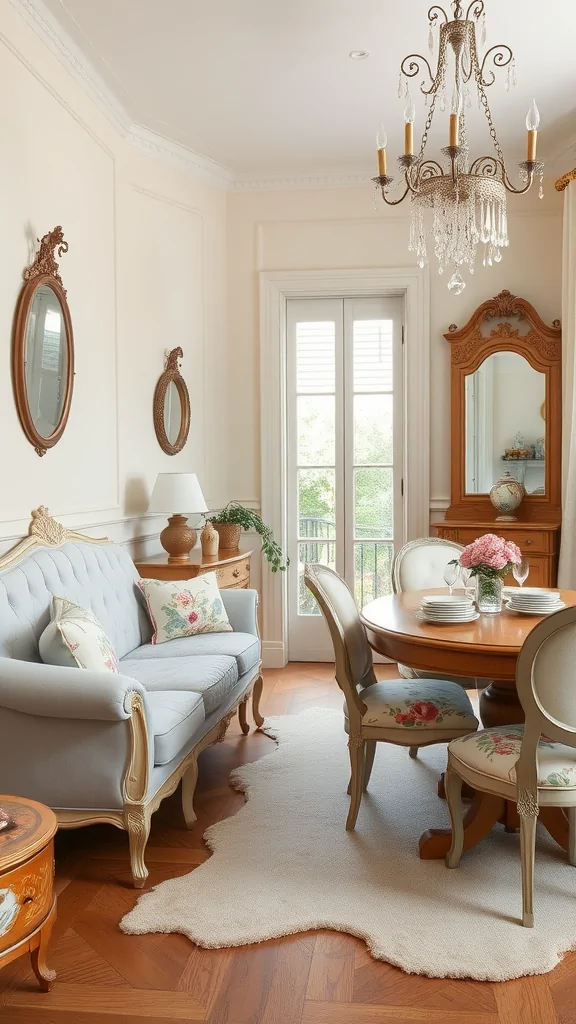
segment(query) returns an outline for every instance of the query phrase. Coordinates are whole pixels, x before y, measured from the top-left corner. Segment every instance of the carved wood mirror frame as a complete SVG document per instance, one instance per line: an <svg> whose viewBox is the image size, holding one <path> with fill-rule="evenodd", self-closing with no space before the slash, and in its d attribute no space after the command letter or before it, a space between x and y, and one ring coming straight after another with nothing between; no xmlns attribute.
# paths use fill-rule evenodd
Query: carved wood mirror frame
<svg viewBox="0 0 576 1024"><path fill-rule="evenodd" d="M58 226L38 240L40 246L32 264L23 271L24 284L17 301L14 320L12 346L12 379L16 406L23 430L38 455L42 456L59 441L65 429L69 415L74 383L74 344L71 318L66 295L54 253L56 249L59 258L68 251L68 244L64 239L62 227ZM42 286L47 286L55 295L60 305L65 326L66 366L63 385L65 390L58 422L50 436L42 436L36 426L28 398L28 390L26 373L28 320L36 294Z"/></svg>
<svg viewBox="0 0 576 1024"><path fill-rule="evenodd" d="M165 453L169 455L174 455L180 452L185 445L189 434L191 412L189 394L186 383L179 370L179 362L183 357L183 351L180 346L172 350L167 357L165 369L158 381L155 389L153 401L153 416L154 426L158 442ZM176 386L180 401L181 417L179 431L176 439L173 444L167 435L165 423L165 402L169 387L172 382Z"/></svg>
<svg viewBox="0 0 576 1024"><path fill-rule="evenodd" d="M536 370L545 374L545 441L546 445L545 494L530 494L525 497L518 511L518 519L527 522L561 522L561 416L562 394L561 369L561 321L555 320L551 327L547 326L530 303L506 290L480 305L463 329L452 325L444 336L451 346L451 504L446 514L446 520L472 520L483 522L492 522L497 514L487 494L467 494L465 474L465 377L476 370L489 355L503 351L519 353ZM481 331L484 321L497 321L487 334Z"/></svg>

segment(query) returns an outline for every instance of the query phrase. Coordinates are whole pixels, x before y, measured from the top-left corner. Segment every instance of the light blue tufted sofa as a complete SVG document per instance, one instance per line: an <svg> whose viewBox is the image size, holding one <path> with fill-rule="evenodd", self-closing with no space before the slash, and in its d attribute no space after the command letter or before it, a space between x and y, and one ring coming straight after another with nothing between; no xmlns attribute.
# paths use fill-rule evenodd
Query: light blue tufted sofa
<svg viewBox="0 0 576 1024"><path fill-rule="evenodd" d="M151 628L136 581L138 573L124 548L66 530L42 507L34 511L28 537L0 560L0 791L38 799L54 809L61 827L78 827L101 821L128 830L134 886L143 887L148 873L143 860L152 813L182 780L182 804L188 828L196 821L193 809L198 753L208 745L222 739L237 708L242 730L247 733L246 704L252 692L254 721L263 724L258 705L262 689L261 650L257 624L257 591L225 590L221 594L234 632L208 634L151 645ZM52 595L62 596L93 611L114 643L120 662L120 674L44 665L39 658L38 641L50 618Z"/></svg>

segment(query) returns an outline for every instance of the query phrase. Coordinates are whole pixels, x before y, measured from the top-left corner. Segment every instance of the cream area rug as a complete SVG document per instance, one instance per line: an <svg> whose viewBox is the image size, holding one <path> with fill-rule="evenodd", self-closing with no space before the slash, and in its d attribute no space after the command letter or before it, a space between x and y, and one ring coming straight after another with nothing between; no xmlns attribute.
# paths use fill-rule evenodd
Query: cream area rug
<svg viewBox="0 0 576 1024"><path fill-rule="evenodd" d="M142 897L120 926L126 933L181 932L203 948L237 946L314 929L334 929L363 938L374 958L384 960L408 972L437 977L461 977L497 981L550 971L568 949L576 948L576 869L570 866L563 851L542 832L537 843L534 930L521 927L521 883L518 835L506 835L502 827L464 856L458 869L448 870L442 861L421 861L418 856L418 836L428 827L448 824L447 807L436 795L436 783L446 761L445 746L423 748L416 761L409 758L407 749L379 743L368 793L364 794L355 832L345 832L349 770L342 712L317 708L296 715L268 719L264 730L279 741L276 751L232 773L232 785L246 793L247 801L237 814L210 827L204 835L213 856L186 876L165 881Z"/></svg>

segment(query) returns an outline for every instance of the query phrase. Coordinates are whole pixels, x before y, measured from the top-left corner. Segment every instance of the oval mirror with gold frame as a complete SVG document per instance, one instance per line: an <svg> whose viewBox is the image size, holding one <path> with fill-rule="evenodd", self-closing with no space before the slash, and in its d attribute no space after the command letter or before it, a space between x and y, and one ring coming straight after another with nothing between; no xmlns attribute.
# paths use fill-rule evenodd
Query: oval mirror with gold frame
<svg viewBox="0 0 576 1024"><path fill-rule="evenodd" d="M12 349L12 376L16 406L23 429L38 455L42 456L59 441L66 427L72 398L74 375L74 347L72 325L68 303L54 252L60 257L68 251L68 244L64 239L62 227L58 226L39 240L40 246L33 262L23 273L24 283L16 305Z"/></svg>
<svg viewBox="0 0 576 1024"><path fill-rule="evenodd" d="M167 357L165 369L158 381L155 389L153 403L153 416L155 432L161 448L167 455L175 455L182 450L187 441L190 425L190 400L186 383L180 372L179 362L183 357L183 351L180 346L171 351Z"/></svg>

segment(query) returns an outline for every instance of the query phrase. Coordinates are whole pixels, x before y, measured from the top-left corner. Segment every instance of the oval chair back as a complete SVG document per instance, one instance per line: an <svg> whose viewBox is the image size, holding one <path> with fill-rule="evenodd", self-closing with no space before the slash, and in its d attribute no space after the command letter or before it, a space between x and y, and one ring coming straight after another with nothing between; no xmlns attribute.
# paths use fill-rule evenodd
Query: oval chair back
<svg viewBox="0 0 576 1024"><path fill-rule="evenodd" d="M408 542L396 554L393 562L392 579L393 588L395 593L441 587L445 587L444 571L448 562L459 557L465 547L455 542L441 538L427 537Z"/></svg>
<svg viewBox="0 0 576 1024"><path fill-rule="evenodd" d="M358 695L358 691L376 682L373 666L372 655L353 595L345 582L335 571L322 564L306 564L304 572L305 584L316 598L329 629L334 649L336 682L344 693L350 718L356 721L356 715L362 716L366 708Z"/></svg>
<svg viewBox="0 0 576 1024"><path fill-rule="evenodd" d="M537 812L537 747L541 735L576 748L576 607L569 607L544 618L529 634L524 643L517 663L516 678L517 691L525 714L524 734L520 756L516 769L519 806L524 801Z"/></svg>

